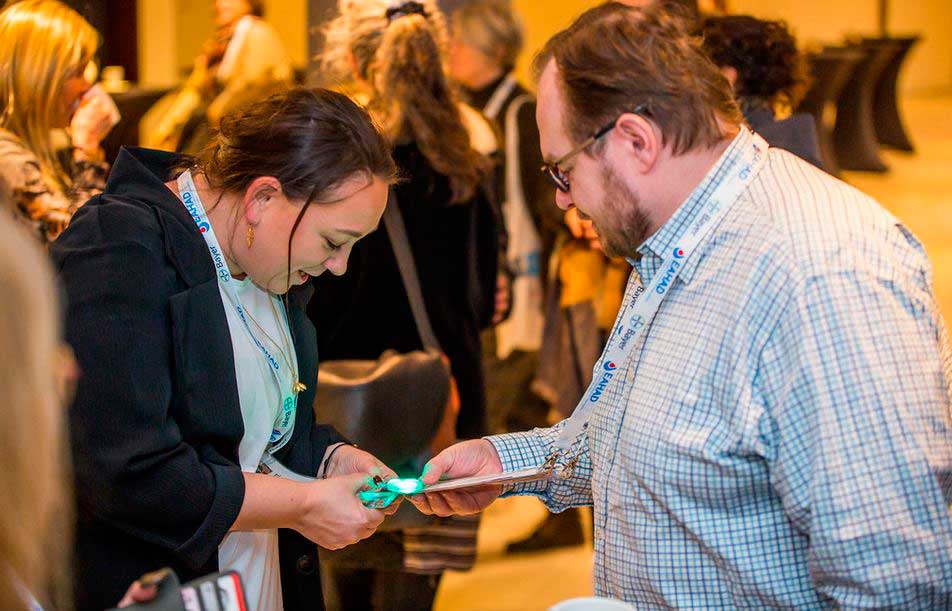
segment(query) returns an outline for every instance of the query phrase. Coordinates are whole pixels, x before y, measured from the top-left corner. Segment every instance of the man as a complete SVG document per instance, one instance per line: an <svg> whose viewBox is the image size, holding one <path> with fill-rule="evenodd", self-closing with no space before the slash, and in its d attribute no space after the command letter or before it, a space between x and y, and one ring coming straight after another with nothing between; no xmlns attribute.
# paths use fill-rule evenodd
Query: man
<svg viewBox="0 0 952 611"><path fill-rule="evenodd" d="M463 442L432 459L424 482L538 466L558 451L561 477L510 485L506 493L539 495L553 511L594 504L596 593L627 600L643 608L766 608L884 607L947 608L952 604L952 424L950 420L952 353L932 294L930 266L921 246L901 224L869 198L784 151L771 149L743 126L728 83L676 21L654 7L638 9L611 2L590 10L549 42L536 61L541 70L537 123L561 209L575 207L594 220L606 252L627 256L636 270L608 347L579 413L591 414L587 429L574 436L578 418L544 429ZM481 510L504 491L497 487L426 495L413 500L421 510L443 515Z"/></svg>

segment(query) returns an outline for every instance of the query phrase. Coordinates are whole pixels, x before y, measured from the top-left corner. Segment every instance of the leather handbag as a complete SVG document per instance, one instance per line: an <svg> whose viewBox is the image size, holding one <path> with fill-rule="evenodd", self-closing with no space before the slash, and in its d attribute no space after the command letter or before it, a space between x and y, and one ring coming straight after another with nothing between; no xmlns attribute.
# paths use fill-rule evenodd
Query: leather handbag
<svg viewBox="0 0 952 611"><path fill-rule="evenodd" d="M402 475L416 476L429 456L429 449L443 419L450 393L451 376L450 369L427 315L413 257L402 216L393 189L383 216L384 225L392 245L420 339L424 349L405 353L386 351L376 360L340 360L320 363L314 407L315 416L319 422L332 425L345 437L375 456Z"/></svg>

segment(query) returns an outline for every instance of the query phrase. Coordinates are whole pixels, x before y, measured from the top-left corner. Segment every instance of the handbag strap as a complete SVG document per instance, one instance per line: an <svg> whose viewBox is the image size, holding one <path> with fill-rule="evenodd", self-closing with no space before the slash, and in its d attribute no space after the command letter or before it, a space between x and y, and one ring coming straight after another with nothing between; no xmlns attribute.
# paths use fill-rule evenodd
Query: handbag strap
<svg viewBox="0 0 952 611"><path fill-rule="evenodd" d="M432 328L424 303L415 263L402 215L400 211L395 190L391 188L390 193L383 217L384 224L394 251L402 281L407 294L420 339L425 348L443 352Z"/></svg>

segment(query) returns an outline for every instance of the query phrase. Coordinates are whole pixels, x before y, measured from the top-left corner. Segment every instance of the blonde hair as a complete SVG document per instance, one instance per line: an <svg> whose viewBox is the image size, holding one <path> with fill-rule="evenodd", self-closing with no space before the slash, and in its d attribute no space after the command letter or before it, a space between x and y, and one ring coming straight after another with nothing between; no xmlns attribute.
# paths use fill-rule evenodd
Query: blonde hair
<svg viewBox="0 0 952 611"><path fill-rule="evenodd" d="M433 0L420 1L427 15L411 14L389 19L386 11L401 4L385 0L340 0L338 17L330 22L325 31L325 51L321 58L322 67L328 76L344 82L353 71L372 88L367 107L385 134L395 143L413 140L434 170L448 178L455 202L466 201L473 196L490 166L489 160L474 150L460 112L459 98L447 76L445 64L447 33L444 17Z"/></svg>
<svg viewBox="0 0 952 611"><path fill-rule="evenodd" d="M465 4L452 14L452 35L478 51L486 57L499 63L504 69L509 70L513 68L522 49L524 36L522 24L514 12L510 0L473 0Z"/></svg>
<svg viewBox="0 0 952 611"><path fill-rule="evenodd" d="M0 408L3 414L3 425L0 429L0 541L0 609L26 609L24 589L41 601L60 610L70 608L71 594L67 573L71 547L72 497L66 470L67 464L63 408L58 397L56 379L59 329L52 271L45 255L31 237L7 215L0 214L0 286L4 287L4 297L0 302Z"/></svg>
<svg viewBox="0 0 952 611"><path fill-rule="evenodd" d="M61 191L67 191L72 185L71 173L58 158L50 135L62 113L63 87L70 76L81 74L94 56L99 44L99 36L95 29L73 9L56 0L22 0L8 6L0 14L0 124L0 128L8 130L20 138L39 160L44 177L48 184Z"/></svg>

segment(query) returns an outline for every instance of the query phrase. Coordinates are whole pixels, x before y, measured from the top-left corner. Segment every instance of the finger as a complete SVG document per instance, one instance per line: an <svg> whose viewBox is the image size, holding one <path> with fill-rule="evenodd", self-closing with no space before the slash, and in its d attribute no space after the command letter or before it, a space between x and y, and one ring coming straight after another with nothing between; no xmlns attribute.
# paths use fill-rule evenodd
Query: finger
<svg viewBox="0 0 952 611"><path fill-rule="evenodd" d="M463 492L451 491L444 494L447 505L455 515L466 515L479 512L481 508L477 502L473 498L471 494Z"/></svg>
<svg viewBox="0 0 952 611"><path fill-rule="evenodd" d="M434 514L440 517L447 517L455 514L454 513L453 509L449 506L443 493L428 495L430 497L429 501Z"/></svg>
<svg viewBox="0 0 952 611"><path fill-rule="evenodd" d="M451 463L447 455L448 450L444 450L425 465L420 480L426 485L430 485L438 482L445 472L449 467Z"/></svg>
<svg viewBox="0 0 952 611"><path fill-rule="evenodd" d="M409 497L410 502L412 503L417 510L426 515L433 515L434 512L429 501L429 495L420 494Z"/></svg>
<svg viewBox="0 0 952 611"><path fill-rule="evenodd" d="M370 509L362 506L363 510L363 527L375 530L383 521L386 516L382 510L374 509Z"/></svg>
<svg viewBox="0 0 952 611"><path fill-rule="evenodd" d="M132 596L135 602L140 603L148 602L154 599L157 594L157 586L153 585L149 586L142 586L136 585L131 593Z"/></svg>
<svg viewBox="0 0 952 611"><path fill-rule="evenodd" d="M328 479L338 479L346 483L348 488L355 493L362 489L374 487L373 479L365 473L353 473L345 475L336 476Z"/></svg>

